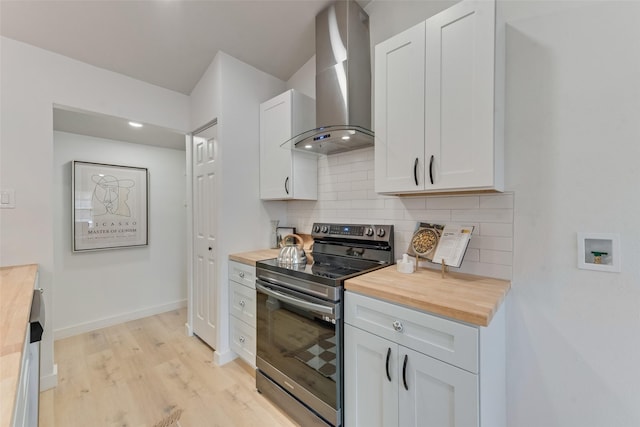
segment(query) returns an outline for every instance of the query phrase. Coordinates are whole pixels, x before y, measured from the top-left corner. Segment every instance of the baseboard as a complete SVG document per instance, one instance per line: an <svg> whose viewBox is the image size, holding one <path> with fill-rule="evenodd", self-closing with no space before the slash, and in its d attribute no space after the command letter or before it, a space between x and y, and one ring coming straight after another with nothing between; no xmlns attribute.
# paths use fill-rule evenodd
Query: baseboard
<svg viewBox="0 0 640 427"><path fill-rule="evenodd" d="M223 352L216 351L218 350L214 351L214 361L215 365L220 366L221 366L232 361L233 360L239 356L234 352L230 350L227 350Z"/></svg>
<svg viewBox="0 0 640 427"><path fill-rule="evenodd" d="M187 306L187 299L175 301L170 303L150 307L140 310L129 312L84 323L64 328L54 329L54 341L103 328L146 317L182 308Z"/></svg>
<svg viewBox="0 0 640 427"><path fill-rule="evenodd" d="M42 375L40 379L40 392L45 391L56 387L58 382L57 364L54 364L52 374Z"/></svg>

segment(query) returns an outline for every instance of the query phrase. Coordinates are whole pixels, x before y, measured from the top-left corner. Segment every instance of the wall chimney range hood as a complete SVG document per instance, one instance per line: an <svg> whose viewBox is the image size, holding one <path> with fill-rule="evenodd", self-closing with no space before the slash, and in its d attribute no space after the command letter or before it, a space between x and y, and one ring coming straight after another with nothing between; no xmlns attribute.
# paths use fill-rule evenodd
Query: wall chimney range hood
<svg viewBox="0 0 640 427"><path fill-rule="evenodd" d="M374 134L371 128L371 72L369 26L369 17L354 0L339 0L320 12L316 17L316 128L303 133L286 142L283 146L302 151L323 154L333 154L373 146L374 142Z"/></svg>

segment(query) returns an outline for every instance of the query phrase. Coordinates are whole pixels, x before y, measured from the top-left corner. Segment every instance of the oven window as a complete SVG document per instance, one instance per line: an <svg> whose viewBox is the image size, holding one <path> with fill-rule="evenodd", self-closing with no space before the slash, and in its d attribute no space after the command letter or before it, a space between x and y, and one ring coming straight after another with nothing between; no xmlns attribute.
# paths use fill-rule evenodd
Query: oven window
<svg viewBox="0 0 640 427"><path fill-rule="evenodd" d="M336 408L340 370L338 361L341 356L337 350L336 340L341 338L336 332L336 321L324 315L300 308L257 291L257 352L258 356L332 407Z"/></svg>

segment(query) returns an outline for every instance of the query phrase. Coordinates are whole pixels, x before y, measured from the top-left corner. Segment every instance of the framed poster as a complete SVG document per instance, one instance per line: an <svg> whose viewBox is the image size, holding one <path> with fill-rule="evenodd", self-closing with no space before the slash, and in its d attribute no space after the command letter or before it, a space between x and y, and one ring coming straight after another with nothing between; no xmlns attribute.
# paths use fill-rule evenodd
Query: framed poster
<svg viewBox="0 0 640 427"><path fill-rule="evenodd" d="M77 161L72 161L72 248L75 252L145 246L148 246L148 172L146 168L123 166Z"/></svg>

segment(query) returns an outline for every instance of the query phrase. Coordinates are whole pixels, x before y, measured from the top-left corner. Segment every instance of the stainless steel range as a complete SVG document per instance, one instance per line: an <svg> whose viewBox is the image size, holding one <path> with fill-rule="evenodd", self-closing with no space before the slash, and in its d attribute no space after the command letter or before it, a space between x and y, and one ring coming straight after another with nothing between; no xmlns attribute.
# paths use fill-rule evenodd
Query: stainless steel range
<svg viewBox="0 0 640 427"><path fill-rule="evenodd" d="M394 262L394 231L391 225L335 224L317 223L312 227L313 247L313 263L291 267L279 265L277 258L256 263L257 315L257 339L256 384L258 390L281 407L303 426L342 426L343 378L343 321L342 314L343 284L346 279L384 267Z"/></svg>

